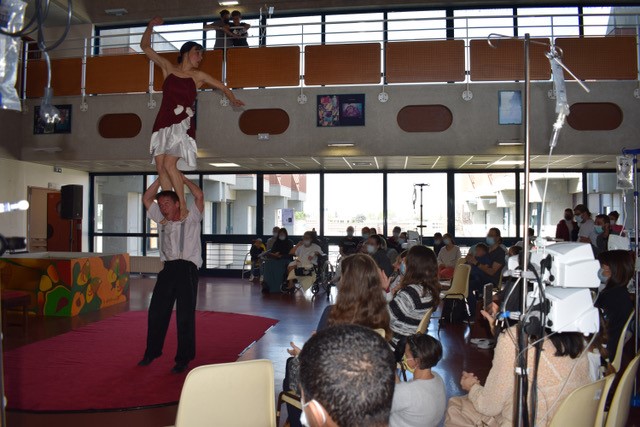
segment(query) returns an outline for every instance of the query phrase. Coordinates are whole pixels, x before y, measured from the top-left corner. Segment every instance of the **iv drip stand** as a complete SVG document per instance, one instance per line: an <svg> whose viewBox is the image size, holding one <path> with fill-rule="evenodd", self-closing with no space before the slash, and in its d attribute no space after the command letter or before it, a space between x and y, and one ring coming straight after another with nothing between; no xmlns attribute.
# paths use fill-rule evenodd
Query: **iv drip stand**
<svg viewBox="0 0 640 427"><path fill-rule="evenodd" d="M426 228L426 225L424 225L423 220L423 187L425 186L429 186L429 184L425 183L421 183L419 184L414 184L414 187L420 187L420 223L417 227L420 229L420 237L421 239L420 244L424 244L424 228Z"/></svg>

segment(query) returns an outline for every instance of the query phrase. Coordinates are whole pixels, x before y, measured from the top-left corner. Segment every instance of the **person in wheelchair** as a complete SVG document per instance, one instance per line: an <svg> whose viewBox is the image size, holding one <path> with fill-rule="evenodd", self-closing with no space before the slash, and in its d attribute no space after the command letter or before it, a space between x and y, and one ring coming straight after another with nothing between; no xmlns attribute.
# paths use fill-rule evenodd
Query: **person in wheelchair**
<svg viewBox="0 0 640 427"><path fill-rule="evenodd" d="M308 231L304 233L303 238L299 243L292 248L290 254L297 258L288 265L287 287L284 291L291 292L295 291L295 281L298 281L305 291L312 286L316 276L315 268L318 264L318 256L323 254L321 247L317 244L313 243L314 237L314 232Z"/></svg>

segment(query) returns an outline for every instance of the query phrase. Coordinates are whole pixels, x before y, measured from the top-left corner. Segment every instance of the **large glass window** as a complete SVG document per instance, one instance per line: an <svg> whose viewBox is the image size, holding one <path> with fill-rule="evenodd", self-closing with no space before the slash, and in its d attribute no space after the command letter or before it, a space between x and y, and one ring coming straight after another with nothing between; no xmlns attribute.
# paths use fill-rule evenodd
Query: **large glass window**
<svg viewBox="0 0 640 427"><path fill-rule="evenodd" d="M141 53L140 45L141 37L146 27L133 27L99 30L100 37L99 44L100 48L99 53L101 55L117 55L131 53Z"/></svg>
<svg viewBox="0 0 640 427"><path fill-rule="evenodd" d="M324 187L324 229L325 235L345 235L347 226L352 225L356 230L356 234L359 234L359 229L365 226L376 228L378 233L382 234L383 218L383 177L382 173L342 174L332 174L325 174Z"/></svg>
<svg viewBox="0 0 640 427"><path fill-rule="evenodd" d="M481 9L459 10L454 10L454 38L483 38L493 33L510 36L514 36L513 25L513 9L507 8L501 9Z"/></svg>
<svg viewBox="0 0 640 427"><path fill-rule="evenodd" d="M518 22L518 33L521 37L528 32L532 37L547 37L552 38L564 36L575 36L579 35L578 7L555 8L550 7L548 8L517 8Z"/></svg>
<svg viewBox="0 0 640 427"><path fill-rule="evenodd" d="M584 34L589 35L601 36L606 35L630 35L635 36L637 32L637 28L640 23L640 8L636 7L630 7L619 6L615 7L587 7L583 8Z"/></svg>
<svg viewBox="0 0 640 427"><path fill-rule="evenodd" d="M293 45L312 44L319 44L321 41L321 36L322 28L320 15L311 16L289 17L268 19L267 35L267 45Z"/></svg>
<svg viewBox="0 0 640 427"><path fill-rule="evenodd" d="M389 41L404 40L446 39L446 12L442 10L434 11L388 12L388 21L387 25L388 31L387 36Z"/></svg>
<svg viewBox="0 0 640 427"><path fill-rule="evenodd" d="M118 253L127 253L132 256L143 256L143 239L139 237L123 236L94 236L94 252L99 253L113 254Z"/></svg>
<svg viewBox="0 0 640 427"><path fill-rule="evenodd" d="M359 14L353 14L331 15L326 16L325 37L325 43L363 42L383 41L383 13L361 13Z"/></svg>
<svg viewBox="0 0 640 427"><path fill-rule="evenodd" d="M515 173L456 173L455 178L455 236L460 237L478 237L485 236L488 229L494 227L500 229L503 237L516 237L516 200Z"/></svg>
<svg viewBox="0 0 640 427"><path fill-rule="evenodd" d="M256 204L257 176L253 174L237 174L219 175L203 175L203 187L205 206L203 217L203 234L256 234L255 220L256 216Z"/></svg>
<svg viewBox="0 0 640 427"><path fill-rule="evenodd" d="M98 233L141 233L143 228L142 217L144 208L142 204L143 180L143 175L114 175L110 176L96 176L94 182L94 210L95 214L94 231Z"/></svg>
<svg viewBox="0 0 640 427"><path fill-rule="evenodd" d="M313 229L319 230L319 209L320 195L319 174L270 174L264 176L264 234L270 235L272 228L276 226L286 228L290 235L301 235Z"/></svg>
<svg viewBox="0 0 640 427"><path fill-rule="evenodd" d="M414 230L420 233L420 207L421 187L415 184L429 184L422 187L423 215L424 235L427 236L439 231L443 233L447 231L447 175L443 173L391 173L387 175L388 190L387 205L388 224L389 230L398 225L404 230Z"/></svg>
<svg viewBox="0 0 640 427"><path fill-rule="evenodd" d="M617 189L617 173L601 172L596 173L587 173L587 206L594 216L600 213L605 214L615 210L620 214L618 224L624 224L625 228L633 229L634 223L633 190L628 190L626 193L621 190Z"/></svg>
<svg viewBox="0 0 640 427"><path fill-rule="evenodd" d="M156 51L168 51L179 50L184 43L188 41L193 41L203 45L203 23L186 23L184 24L177 24L159 25L154 28L153 47Z"/></svg>

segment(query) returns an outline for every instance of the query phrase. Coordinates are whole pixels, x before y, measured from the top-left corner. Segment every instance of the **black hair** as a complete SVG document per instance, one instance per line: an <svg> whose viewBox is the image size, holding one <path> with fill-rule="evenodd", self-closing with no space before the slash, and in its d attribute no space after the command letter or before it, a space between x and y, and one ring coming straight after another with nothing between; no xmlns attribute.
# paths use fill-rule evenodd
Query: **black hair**
<svg viewBox="0 0 640 427"><path fill-rule="evenodd" d="M581 212L582 213L580 214L585 213L589 216L591 216L591 213L585 204L579 204L574 207L574 212L577 211Z"/></svg>
<svg viewBox="0 0 640 427"><path fill-rule="evenodd" d="M174 203L179 203L179 198L176 192L171 190L164 190L156 194L155 199L159 201L160 197L167 197L171 199Z"/></svg>
<svg viewBox="0 0 640 427"><path fill-rule="evenodd" d="M608 280L605 289L609 289L626 286L635 274L635 260L632 252L625 250L613 250L603 252L598 255L598 259L602 265L607 265L611 272L611 276Z"/></svg>
<svg viewBox="0 0 640 427"><path fill-rule="evenodd" d="M369 238L374 240L378 246L384 248L386 242L385 242L384 238L377 234L373 234L369 236Z"/></svg>
<svg viewBox="0 0 640 427"><path fill-rule="evenodd" d="M607 215L603 214L599 214L597 215L596 215L595 219L600 219L602 220L604 224L610 224L611 222L610 217Z"/></svg>
<svg viewBox="0 0 640 427"><path fill-rule="evenodd" d="M240 16L241 16L241 12L237 10L235 10L231 12L231 17Z"/></svg>
<svg viewBox="0 0 640 427"><path fill-rule="evenodd" d="M276 226L274 226L272 230L272 232L278 232L280 231L280 227Z"/></svg>
<svg viewBox="0 0 640 427"><path fill-rule="evenodd" d="M493 227L489 229L489 232L493 231L496 235L497 238L496 243L502 243L502 238L500 229L496 228L497 227Z"/></svg>
<svg viewBox="0 0 640 427"><path fill-rule="evenodd" d="M220 11L220 14L219 12L221 19L224 15L228 15L230 14L229 10L225 9L224 9Z"/></svg>
<svg viewBox="0 0 640 427"><path fill-rule="evenodd" d="M561 357L569 355L573 360L580 355L584 349L585 343L583 334L576 332L566 332L562 333L556 333L549 335L549 339L556 349L555 356Z"/></svg>
<svg viewBox="0 0 640 427"><path fill-rule="evenodd" d="M434 233L434 238L438 237L441 238L443 237L442 233L438 232Z"/></svg>
<svg viewBox="0 0 640 427"><path fill-rule="evenodd" d="M288 238L288 232L286 228L284 227L282 227L281 229L280 227L279 234L283 232L284 232L286 237Z"/></svg>
<svg viewBox="0 0 640 427"><path fill-rule="evenodd" d="M395 358L386 341L372 329L357 325L342 324L319 331L309 339L298 356L300 363L300 386L304 394L305 401L317 400L339 427L380 427L388 425L395 383Z"/></svg>
<svg viewBox="0 0 640 427"><path fill-rule="evenodd" d="M401 227L397 226L396 225L393 229L393 232L401 232Z"/></svg>
<svg viewBox="0 0 640 427"><path fill-rule="evenodd" d="M180 52L178 58L178 64L182 63L183 56L184 54L188 54L195 46L196 50L200 51L204 50L203 46L201 44L191 41L189 41L184 43L180 49Z"/></svg>
<svg viewBox="0 0 640 427"><path fill-rule="evenodd" d="M619 220L619 214L618 212L614 210L614 211L609 212L609 214L607 214L611 217L615 217L616 221L617 221L618 218Z"/></svg>
<svg viewBox="0 0 640 427"><path fill-rule="evenodd" d="M414 334L407 337L407 343L414 359L418 360L419 369L430 369L435 366L441 360L443 353L441 342L427 334Z"/></svg>
<svg viewBox="0 0 640 427"><path fill-rule="evenodd" d="M488 245L482 242L475 244L475 248L477 248L484 249L487 253L489 248Z"/></svg>

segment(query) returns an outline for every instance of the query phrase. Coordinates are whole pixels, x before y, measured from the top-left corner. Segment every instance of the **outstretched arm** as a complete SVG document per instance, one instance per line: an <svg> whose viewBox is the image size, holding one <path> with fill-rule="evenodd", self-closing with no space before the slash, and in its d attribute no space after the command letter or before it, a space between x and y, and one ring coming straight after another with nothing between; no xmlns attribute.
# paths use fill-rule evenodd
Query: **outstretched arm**
<svg viewBox="0 0 640 427"><path fill-rule="evenodd" d="M210 86L218 89L224 92L227 98L231 101L232 105L237 107L244 106L244 102L238 100L232 92L228 87L218 80L214 78L205 72L199 71L198 75L198 79L203 82Z"/></svg>
<svg viewBox="0 0 640 427"><path fill-rule="evenodd" d="M183 174L182 176L184 184L188 187L194 198L197 209L202 213L204 210L204 195L201 189L194 183L190 180Z"/></svg>
<svg viewBox="0 0 640 427"><path fill-rule="evenodd" d="M156 25L161 25L163 22L162 18L158 17L154 17L149 23L142 37L140 45L141 48L148 58L151 60L162 69L165 78L170 72L172 65L170 61L163 57L158 54L151 46L151 36L153 29Z"/></svg>
<svg viewBox="0 0 640 427"><path fill-rule="evenodd" d="M160 187L160 180L157 178L145 192L142 199L146 210L148 210L153 203L154 203L155 197Z"/></svg>

